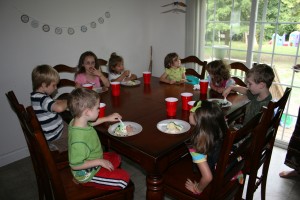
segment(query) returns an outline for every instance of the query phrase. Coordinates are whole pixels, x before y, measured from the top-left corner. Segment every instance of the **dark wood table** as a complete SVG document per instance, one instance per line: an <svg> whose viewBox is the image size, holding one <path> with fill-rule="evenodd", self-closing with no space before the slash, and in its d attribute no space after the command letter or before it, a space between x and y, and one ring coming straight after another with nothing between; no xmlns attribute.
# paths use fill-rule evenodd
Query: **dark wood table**
<svg viewBox="0 0 300 200"><path fill-rule="evenodd" d="M164 195L163 188L163 173L172 163L188 152L185 143L190 137L190 131L182 134L174 135L161 132L156 127L157 123L168 118L166 112L165 97L176 97L179 99L177 109L176 119L188 121L189 111L183 111L181 108L181 99L180 94L183 92L189 92L194 93L193 100L203 100L207 98L222 98L221 95L211 91L205 95L200 95L198 90L194 92L193 86L188 84L178 85L171 85L158 82L160 78L151 77L151 85L144 85L142 79L138 79L142 82L139 86L130 87L122 86L120 97L113 97L110 91L101 94L101 102L106 103L106 115L116 112L120 113L123 117L123 121L131 121L140 124L143 128L142 132L136 135L128 137L116 137L108 133L108 128L111 123L105 123L96 127L102 144L127 157L142 167L146 171L147 199L163 199ZM247 102L243 96L235 94L230 94L227 99L234 105L224 110L225 114L230 122L234 120L244 109Z"/></svg>

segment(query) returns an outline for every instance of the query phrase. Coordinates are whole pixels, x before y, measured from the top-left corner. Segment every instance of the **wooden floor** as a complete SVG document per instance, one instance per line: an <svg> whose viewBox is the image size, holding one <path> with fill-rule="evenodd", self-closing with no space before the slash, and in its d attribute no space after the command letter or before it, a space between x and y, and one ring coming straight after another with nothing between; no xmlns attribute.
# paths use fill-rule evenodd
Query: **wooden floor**
<svg viewBox="0 0 300 200"><path fill-rule="evenodd" d="M6 200L37 200L38 196L37 187L30 157L28 157L0 168L0 199ZM268 178L266 200L299 200L300 194L300 177L292 179L283 179L278 176L279 172L283 170L289 170L289 168L283 164L286 152L286 150L274 147ZM139 166L136 165L126 158L123 158L122 167L130 173L132 179L135 184L135 189L134 200L144 200L146 192L145 181L145 175ZM260 190L255 193L254 200L260 200ZM171 199L165 196L165 200L169 200Z"/></svg>

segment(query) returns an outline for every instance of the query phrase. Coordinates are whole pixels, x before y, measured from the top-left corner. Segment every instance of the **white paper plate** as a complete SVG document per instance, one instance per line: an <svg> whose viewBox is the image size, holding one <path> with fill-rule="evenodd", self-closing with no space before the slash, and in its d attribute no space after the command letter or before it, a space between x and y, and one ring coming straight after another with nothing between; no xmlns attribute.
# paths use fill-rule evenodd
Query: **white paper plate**
<svg viewBox="0 0 300 200"><path fill-rule="evenodd" d="M216 101L219 105L221 105L219 104L224 102L224 99L212 98L211 99L207 99L207 101ZM226 105L222 105L222 107L228 107L232 106L232 103L231 102L227 100L227 104Z"/></svg>
<svg viewBox="0 0 300 200"><path fill-rule="evenodd" d="M108 90L108 88L104 89L103 88L104 87L99 88L94 88L92 89L98 93L101 93L109 91Z"/></svg>
<svg viewBox="0 0 300 200"><path fill-rule="evenodd" d="M133 127L133 131L126 136L121 136L117 135L113 132L115 132L115 130L120 123L116 123L110 126L108 130L109 133L114 136L121 137L126 137L135 135L141 132L142 130L142 126L140 124L133 122L128 121L124 121L122 122L126 125L124 126L131 125Z"/></svg>
<svg viewBox="0 0 300 200"><path fill-rule="evenodd" d="M162 132L170 134L179 134L187 132L191 127L189 123L185 121L176 119L166 119L168 120L163 120L158 123L157 126L158 130L160 130ZM182 127L184 128L180 131L176 133L169 133L167 130L167 124L171 122L174 122L176 124L184 126Z"/></svg>
<svg viewBox="0 0 300 200"><path fill-rule="evenodd" d="M131 87L136 86L141 84L142 83L138 80L135 80L131 81L135 83L135 84L130 83L132 82L127 81L125 83L125 81L120 83L122 84L120 85Z"/></svg>

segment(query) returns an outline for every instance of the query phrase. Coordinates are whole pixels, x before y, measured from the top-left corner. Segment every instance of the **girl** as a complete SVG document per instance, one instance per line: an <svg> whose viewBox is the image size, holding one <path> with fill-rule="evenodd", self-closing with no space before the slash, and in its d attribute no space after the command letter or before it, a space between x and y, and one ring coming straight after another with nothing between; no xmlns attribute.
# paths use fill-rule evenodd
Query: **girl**
<svg viewBox="0 0 300 200"><path fill-rule="evenodd" d="M160 80L162 82L173 84L177 83L178 84L184 83L186 79L185 72L185 68L181 66L181 62L179 56L178 57L177 53L170 53L165 57L164 64L165 68L165 72L161 75Z"/></svg>
<svg viewBox="0 0 300 200"><path fill-rule="evenodd" d="M219 93L223 93L224 90L228 87L235 84L235 81L231 78L230 71L230 66L226 64L221 60L216 60L209 63L208 64L206 68L209 74L208 78L209 80L211 89Z"/></svg>
<svg viewBox="0 0 300 200"><path fill-rule="evenodd" d="M199 169L202 176L199 182L193 182L189 179L186 180L185 187L195 194L200 194L211 181L212 181L214 168L219 156L219 153L225 132L226 132L227 128L223 112L220 107L216 103L207 101L199 101L194 104L195 106L191 109L191 113L190 117L190 121L192 117L193 122L190 124L196 123L195 126L189 147L189 150L194 162Z"/></svg>
<svg viewBox="0 0 300 200"><path fill-rule="evenodd" d="M137 79L137 76L134 74L130 74L132 73L128 70L124 70L124 62L122 57L113 52L110 57L108 65L109 67L109 80L111 81L115 81L120 82L124 81L124 82L133 80Z"/></svg>
<svg viewBox="0 0 300 200"><path fill-rule="evenodd" d="M103 74L98 64L97 60L98 60L96 55L92 52L88 51L81 54L78 64L78 71L75 75L75 77L76 87L80 87L84 84L88 83L92 83L93 84L95 88L99 88L102 86L106 87L106 88L110 86L110 84L108 80Z"/></svg>

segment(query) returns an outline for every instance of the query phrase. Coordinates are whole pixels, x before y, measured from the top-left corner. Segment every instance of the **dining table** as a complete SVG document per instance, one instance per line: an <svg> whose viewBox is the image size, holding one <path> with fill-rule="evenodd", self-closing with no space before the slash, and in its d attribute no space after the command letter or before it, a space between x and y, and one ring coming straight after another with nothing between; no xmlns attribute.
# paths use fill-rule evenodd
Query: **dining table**
<svg viewBox="0 0 300 200"><path fill-rule="evenodd" d="M168 84L160 82L158 77L152 76L150 84L144 84L143 78L139 78L136 85L121 85L119 96L113 96L110 90L100 94L100 102L105 103L106 107L105 114L119 113L122 117L122 121L133 122L139 124L142 128L139 133L131 136L116 136L108 131L109 127L117 122L107 122L94 127L98 133L101 143L110 150L115 151L131 160L142 168L146 174L146 183L147 189L145 198L158 200L164 198L163 179L163 174L167 168L179 159L188 153L186 143L190 138L192 128L180 134L170 134L163 132L158 129L157 124L163 120L169 119L178 120L189 121L190 110L182 110L181 101L181 93L185 92L189 92L193 94L192 100L205 100L209 98L224 98L219 94L210 90L205 94L200 94L199 90L194 90L194 86L187 83L181 84ZM227 96L227 100L233 104L230 107L222 108L229 124L240 116L244 113L248 100L242 95L236 93L232 93ZM178 98L176 116L172 117L167 117L165 98L172 97Z"/></svg>

